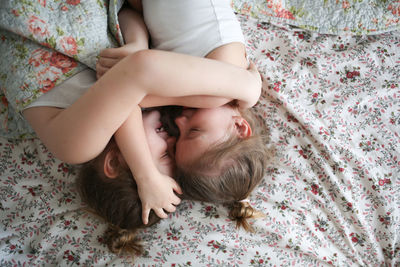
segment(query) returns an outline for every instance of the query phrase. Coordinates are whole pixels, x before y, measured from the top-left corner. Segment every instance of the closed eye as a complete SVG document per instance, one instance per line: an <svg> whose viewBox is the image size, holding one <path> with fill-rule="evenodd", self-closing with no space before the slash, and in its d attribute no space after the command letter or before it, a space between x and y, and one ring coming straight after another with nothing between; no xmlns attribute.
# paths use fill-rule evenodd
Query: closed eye
<svg viewBox="0 0 400 267"><path fill-rule="evenodd" d="M194 137L201 131L197 128L190 128L187 135L190 139L190 137Z"/></svg>
<svg viewBox="0 0 400 267"><path fill-rule="evenodd" d="M156 132L158 133L166 131L166 129L162 126L158 128L156 128Z"/></svg>

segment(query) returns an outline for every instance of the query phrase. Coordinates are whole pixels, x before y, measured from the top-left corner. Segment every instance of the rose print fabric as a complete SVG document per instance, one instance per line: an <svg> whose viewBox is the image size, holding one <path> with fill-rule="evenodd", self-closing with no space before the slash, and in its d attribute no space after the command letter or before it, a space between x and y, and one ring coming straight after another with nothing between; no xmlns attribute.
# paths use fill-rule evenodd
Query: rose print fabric
<svg viewBox="0 0 400 267"><path fill-rule="evenodd" d="M20 113L24 107L54 87L86 67L95 68L98 53L105 48L118 45L122 40L117 19L117 12L123 2L116 0L110 1L84 0L51 1L41 0L14 0L10 1L2 1L0 8L0 50L2 54L0 58L0 135L8 137L18 137L25 136L32 132Z"/></svg>
<svg viewBox="0 0 400 267"><path fill-rule="evenodd" d="M85 211L74 187L74 179L78 169L55 160L38 139L14 140L0 139L0 266L257 266L400 266L400 137L400 34L395 32L366 36L336 36L314 33L289 26L277 27L244 15L238 15L246 37L248 55L257 65L264 78L262 97L255 108L261 119L265 120L270 136L269 146L275 150L274 159L268 165L267 174L261 184L250 196L251 204L264 213L266 217L253 220L254 234L235 229L235 224L229 220L226 207L207 203L184 201L170 217L141 232L140 237L147 253L139 257L117 256L109 253L104 243L103 235L106 225L101 219Z"/></svg>
<svg viewBox="0 0 400 267"><path fill-rule="evenodd" d="M400 29L400 2L395 0L326 0L322 1L308 0L233 0L232 5L235 10L243 14L247 14L264 21L276 24L287 24L314 31L326 34L348 34L355 35L376 34Z"/></svg>

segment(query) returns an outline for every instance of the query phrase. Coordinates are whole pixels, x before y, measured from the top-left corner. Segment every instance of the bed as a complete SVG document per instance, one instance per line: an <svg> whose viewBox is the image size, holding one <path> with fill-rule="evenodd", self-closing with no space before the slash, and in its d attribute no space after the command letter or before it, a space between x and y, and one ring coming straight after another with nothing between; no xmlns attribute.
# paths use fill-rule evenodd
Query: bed
<svg viewBox="0 0 400 267"><path fill-rule="evenodd" d="M0 266L7 266L400 266L400 66L399 1L321 1L320 6L311 8L312 1L258 1L240 0L232 2L245 34L249 58L255 62L263 77L263 89L261 98L255 108L261 119L265 120L270 136L269 146L275 151L274 158L269 162L265 178L250 197L251 204L264 213L265 217L253 220L254 233L238 230L228 216L226 207L203 202L183 201L177 211L161 222L140 232L146 253L138 257L118 256L109 252L103 241L104 221L86 211L74 187L74 179L80 167L65 164L54 158L37 138L14 139L0 137ZM79 1L65 1L79 6ZM47 1L37 1L45 6Z"/></svg>

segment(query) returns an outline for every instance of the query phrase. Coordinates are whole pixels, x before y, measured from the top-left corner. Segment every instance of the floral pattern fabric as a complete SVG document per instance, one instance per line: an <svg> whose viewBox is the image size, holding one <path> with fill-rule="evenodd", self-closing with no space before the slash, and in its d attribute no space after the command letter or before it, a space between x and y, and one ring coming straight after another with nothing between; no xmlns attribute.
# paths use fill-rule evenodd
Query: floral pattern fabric
<svg viewBox="0 0 400 267"><path fill-rule="evenodd" d="M87 67L95 68L98 53L103 49L123 43L118 24L117 13L123 2L118 0L84 0L51 1L39 0L14 0L2 2L0 8L0 50L3 54L0 58L0 116L0 135L8 137L19 137L33 132L21 115L22 109L41 95L45 93L75 74Z"/></svg>
<svg viewBox="0 0 400 267"><path fill-rule="evenodd" d="M250 15L266 22L281 24L288 24L325 34L350 34L354 35L375 34L400 29L400 1L394 0L317 0L232 0L234 9L240 13Z"/></svg>
<svg viewBox="0 0 400 267"><path fill-rule="evenodd" d="M248 55L257 65L264 78L262 97L255 108L271 134L270 146L275 150L274 160L269 163L265 179L250 196L251 204L264 213L265 217L253 220L254 234L235 229L235 224L229 220L226 207L202 202L183 201L175 213L159 223L139 233L147 253L139 257L116 256L108 251L103 241L103 232L107 228L103 220L85 211L74 187L74 178L78 169L54 159L38 139L22 140L0 139L0 266L7 266L282 266L399 266L400 260L400 34L396 32L367 36L333 36L310 32L288 26L281 28L244 15L238 15L247 41Z"/></svg>

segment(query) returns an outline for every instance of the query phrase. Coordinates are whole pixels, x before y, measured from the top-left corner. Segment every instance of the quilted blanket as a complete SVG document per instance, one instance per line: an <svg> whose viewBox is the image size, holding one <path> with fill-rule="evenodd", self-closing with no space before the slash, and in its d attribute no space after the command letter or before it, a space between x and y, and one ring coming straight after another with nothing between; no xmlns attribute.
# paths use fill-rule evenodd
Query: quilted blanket
<svg viewBox="0 0 400 267"><path fill-rule="evenodd" d="M247 14L264 21L277 24L288 24L297 26L301 28L328 34L348 34L355 35L376 34L392 30L396 30L400 29L400 1L392 0L325 0L321 1L309 0L233 0L233 7L239 12L243 14Z"/></svg>
<svg viewBox="0 0 400 267"><path fill-rule="evenodd" d="M251 221L256 232L250 233L235 229L235 224L229 220L226 207L202 202L184 201L170 217L141 232L140 237L146 250L145 254L137 257L117 256L109 252L103 241L103 235L106 225L101 219L85 211L74 186L74 179L80 167L68 165L54 158L38 139L7 139L0 136L0 266L255 266L400 266L400 33L396 31L366 35L330 35L297 28L285 23L266 23L260 13L253 16L246 14L237 14L245 35L248 55L256 64L264 78L262 95L255 109L270 131L270 146L276 150L275 157L267 166L267 175L250 197L251 204L267 216ZM73 0L53 2L62 6ZM46 4L50 1L37 1Z"/></svg>
<svg viewBox="0 0 400 267"><path fill-rule="evenodd" d="M41 0L11 0L1 2L0 9L0 50L2 54L0 61L0 96L2 100L0 104L0 135L10 137L20 137L32 135L32 130L22 117L21 112L24 107L65 80L87 67L94 69L99 52L108 47L114 47L123 43L122 36L118 27L117 13L123 2L118 0L84 0L51 1Z"/></svg>

